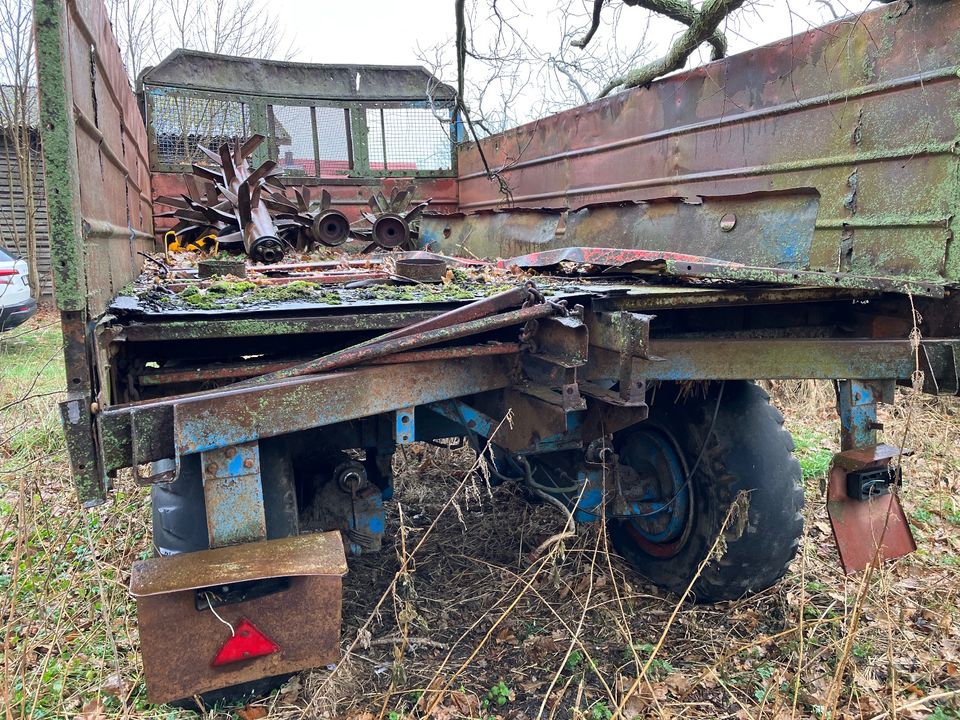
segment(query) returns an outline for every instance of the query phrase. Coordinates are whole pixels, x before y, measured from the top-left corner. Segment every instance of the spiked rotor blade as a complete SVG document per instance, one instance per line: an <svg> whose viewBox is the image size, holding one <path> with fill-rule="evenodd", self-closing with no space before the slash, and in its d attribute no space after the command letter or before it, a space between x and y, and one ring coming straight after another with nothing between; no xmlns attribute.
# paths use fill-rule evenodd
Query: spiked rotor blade
<svg viewBox="0 0 960 720"><path fill-rule="evenodd" d="M250 137L240 148L238 153L241 158L245 158L250 157L266 138L260 134L255 134Z"/></svg>

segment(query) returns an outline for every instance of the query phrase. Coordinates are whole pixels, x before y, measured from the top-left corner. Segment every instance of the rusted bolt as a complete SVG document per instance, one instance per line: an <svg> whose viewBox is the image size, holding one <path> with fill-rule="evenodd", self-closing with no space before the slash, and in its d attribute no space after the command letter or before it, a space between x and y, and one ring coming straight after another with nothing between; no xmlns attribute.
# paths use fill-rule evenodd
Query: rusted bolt
<svg viewBox="0 0 960 720"><path fill-rule="evenodd" d="M216 462L210 462L207 467L207 471L210 473L216 473L219 467Z"/></svg>
<svg viewBox="0 0 960 720"><path fill-rule="evenodd" d="M735 228L737 221L736 215L733 213L725 213L720 219L720 223L719 225L722 232L730 232Z"/></svg>
<svg viewBox="0 0 960 720"><path fill-rule="evenodd" d="M244 467L249 469L253 467L254 463L253 459L250 458L246 458L243 463Z"/></svg>

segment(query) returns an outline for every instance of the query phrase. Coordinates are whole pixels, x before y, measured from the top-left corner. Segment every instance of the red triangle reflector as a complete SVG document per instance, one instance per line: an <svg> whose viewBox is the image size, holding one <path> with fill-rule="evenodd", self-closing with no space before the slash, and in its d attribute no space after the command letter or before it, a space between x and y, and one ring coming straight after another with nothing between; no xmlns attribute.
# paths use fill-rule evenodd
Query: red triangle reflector
<svg viewBox="0 0 960 720"><path fill-rule="evenodd" d="M241 618L234 628L234 635L227 640L220 649L212 662L212 666L219 666L263 656L279 652L279 646L255 627L248 619Z"/></svg>

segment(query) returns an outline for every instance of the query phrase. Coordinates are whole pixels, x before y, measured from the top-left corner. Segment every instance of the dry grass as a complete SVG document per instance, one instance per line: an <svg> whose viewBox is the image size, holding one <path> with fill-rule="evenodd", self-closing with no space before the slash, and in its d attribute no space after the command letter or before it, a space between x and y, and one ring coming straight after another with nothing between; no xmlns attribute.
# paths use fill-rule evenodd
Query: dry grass
<svg viewBox="0 0 960 720"><path fill-rule="evenodd" d="M238 710L208 712L209 718L379 718L577 718L606 720L619 705L630 718L788 718L959 717L960 502L957 498L960 457L958 402L906 395L884 414L887 438L899 444L909 415L908 445L919 452L908 461L903 496L921 550L883 568L866 582L840 573L823 506L822 477L837 442L831 389L820 382L772 387L795 435L807 485L807 535L803 551L782 584L750 599L713 606L686 606L656 592L609 550L601 526L581 526L576 537L558 540L566 520L550 506L530 504L514 486L488 487L471 453L413 446L398 457L398 493L388 521L396 549L354 561L345 583L343 645L352 649L335 669L304 674L269 699ZM0 408L0 443L0 509L4 651L0 696L5 718L186 718L187 712L145 705L133 606L124 589L132 561L149 551L148 514L143 490L121 484L110 505L85 513L75 507L55 412L62 375L54 316L42 315L31 326L0 337Z"/></svg>

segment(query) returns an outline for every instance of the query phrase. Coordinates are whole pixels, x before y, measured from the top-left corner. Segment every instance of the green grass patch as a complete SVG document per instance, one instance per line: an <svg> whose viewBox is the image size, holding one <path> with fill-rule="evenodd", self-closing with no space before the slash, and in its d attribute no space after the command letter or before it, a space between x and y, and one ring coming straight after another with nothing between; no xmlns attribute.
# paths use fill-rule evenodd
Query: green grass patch
<svg viewBox="0 0 960 720"><path fill-rule="evenodd" d="M834 452L830 447L828 435L808 428L803 428L793 433L793 437L795 445L795 453L800 463L804 480L816 480L827 476Z"/></svg>

